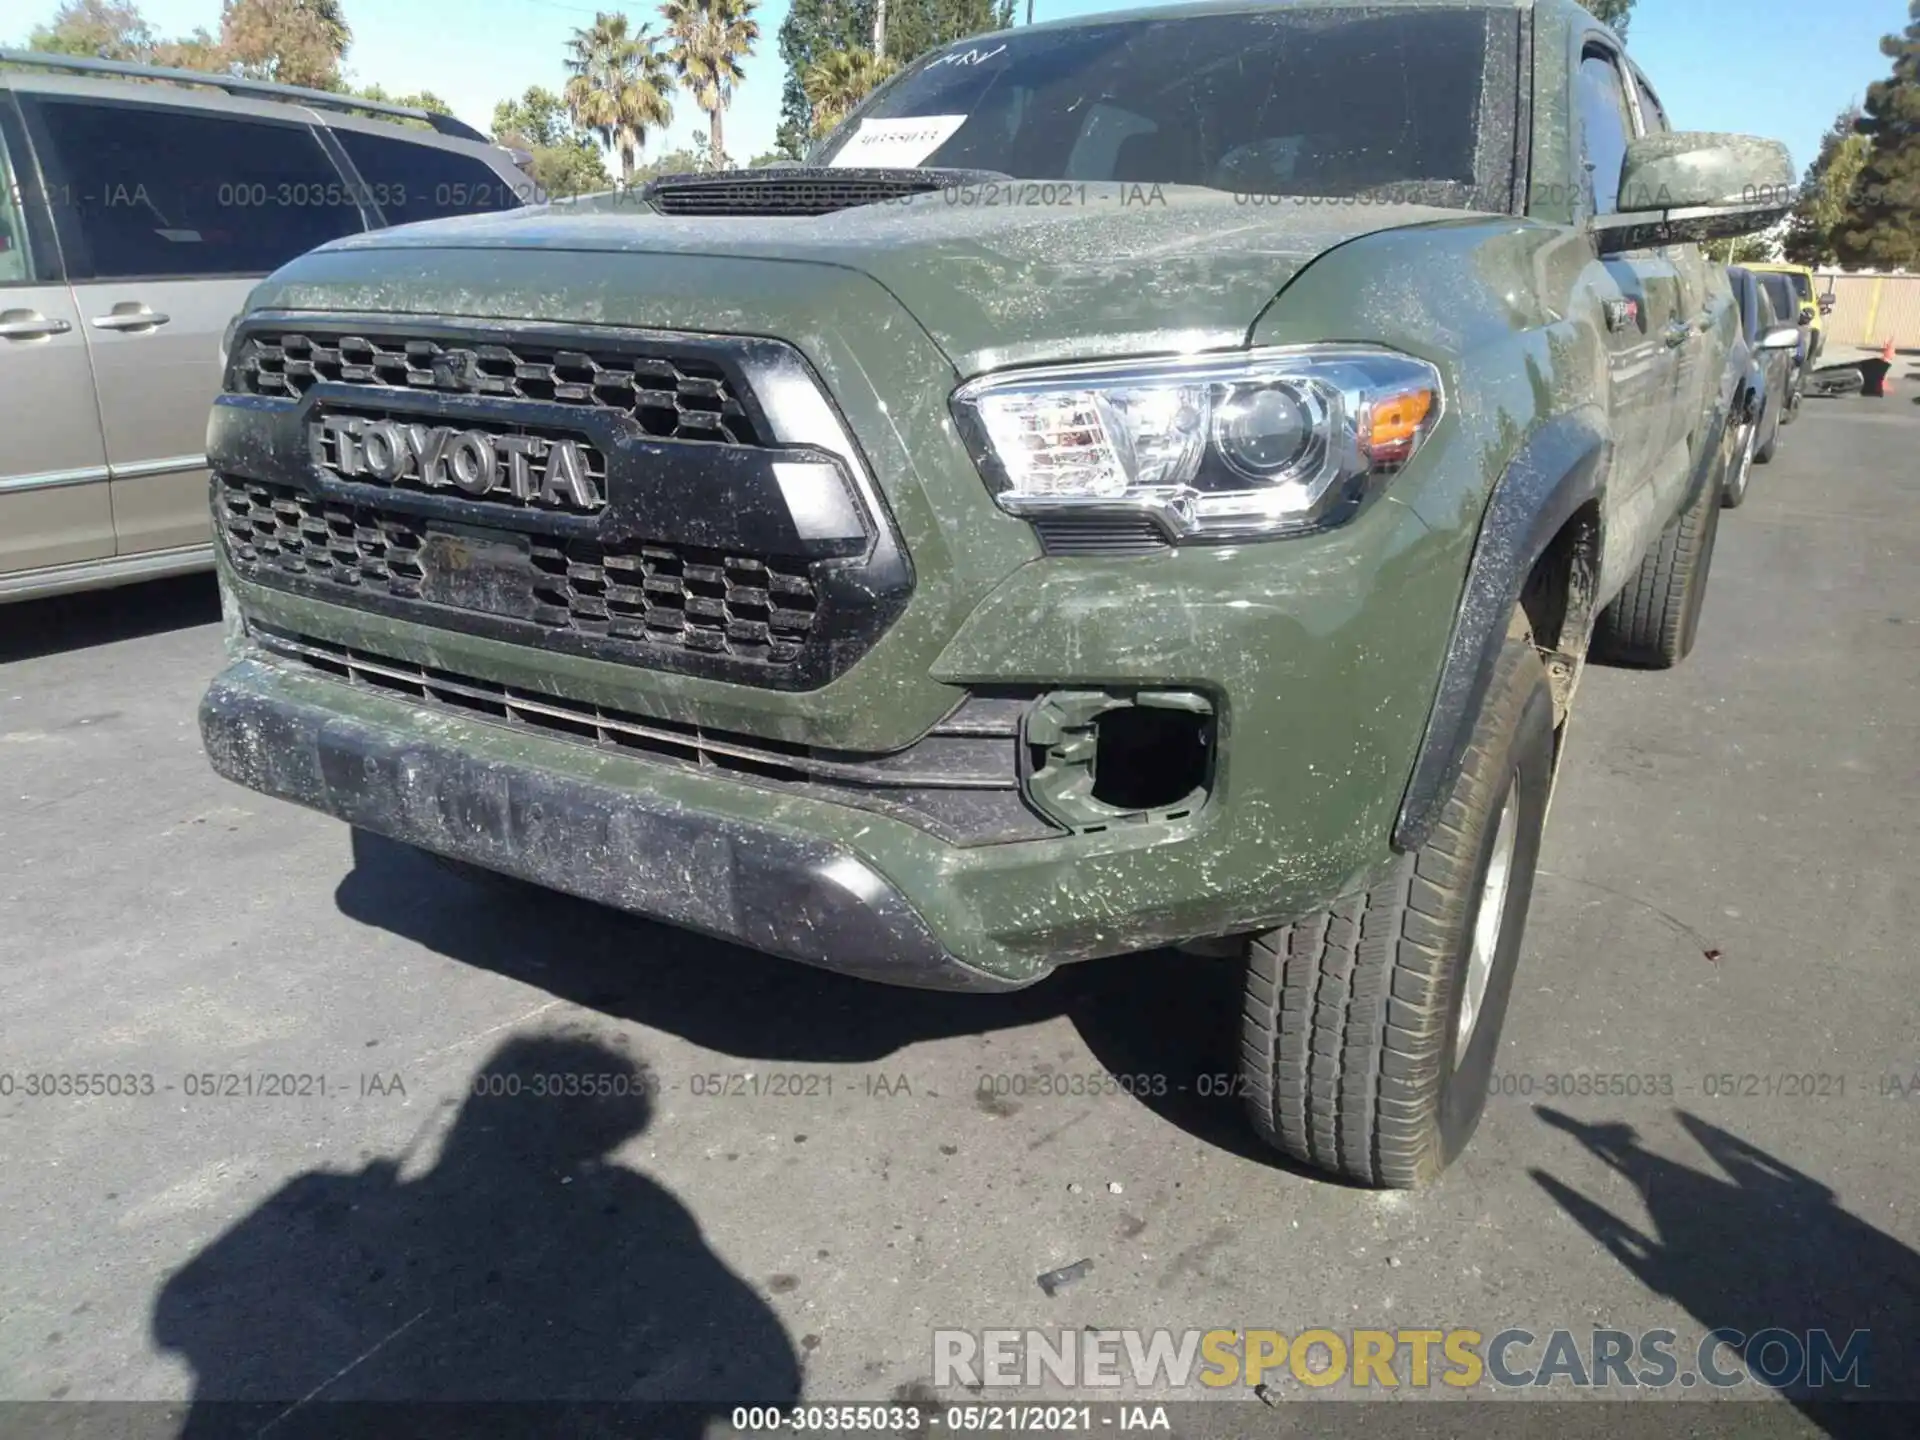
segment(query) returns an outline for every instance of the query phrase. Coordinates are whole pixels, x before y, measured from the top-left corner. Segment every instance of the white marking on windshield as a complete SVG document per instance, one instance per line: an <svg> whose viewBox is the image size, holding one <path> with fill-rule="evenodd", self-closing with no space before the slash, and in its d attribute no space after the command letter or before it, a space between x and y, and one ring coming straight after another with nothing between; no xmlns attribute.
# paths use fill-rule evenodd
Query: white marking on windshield
<svg viewBox="0 0 1920 1440"><path fill-rule="evenodd" d="M1003 53L1008 47L1003 43L993 49L984 52L973 47L962 50L949 52L929 62L926 68L930 70L944 65L977 66Z"/></svg>

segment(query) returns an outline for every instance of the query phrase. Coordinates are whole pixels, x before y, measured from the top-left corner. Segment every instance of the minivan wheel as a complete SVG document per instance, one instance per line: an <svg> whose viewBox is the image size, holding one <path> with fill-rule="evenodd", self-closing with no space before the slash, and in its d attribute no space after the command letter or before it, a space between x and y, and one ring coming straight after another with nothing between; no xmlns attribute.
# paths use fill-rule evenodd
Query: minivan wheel
<svg viewBox="0 0 1920 1440"><path fill-rule="evenodd" d="M1398 859L1372 887L1247 942L1241 1057L1242 1083L1253 1126L1268 1142L1300 1161L1346 1180L1383 1188L1411 1188L1435 1178L1463 1150L1482 1117L1528 910L1554 765L1553 706L1545 670L1523 626L1516 624L1507 637L1457 783L1427 843Z"/></svg>

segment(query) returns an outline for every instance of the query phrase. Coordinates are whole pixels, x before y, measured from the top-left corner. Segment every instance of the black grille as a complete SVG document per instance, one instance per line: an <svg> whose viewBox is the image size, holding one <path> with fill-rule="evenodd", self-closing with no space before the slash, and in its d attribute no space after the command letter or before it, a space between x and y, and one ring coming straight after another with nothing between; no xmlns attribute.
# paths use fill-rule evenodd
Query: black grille
<svg viewBox="0 0 1920 1440"><path fill-rule="evenodd" d="M405 696L412 701L566 740L736 776L763 786L893 815L965 845L1056 836L1061 831L1029 809L1019 794L1017 746L1024 699L974 696L912 746L886 755L862 755L716 731L512 686L255 625L252 637L281 663L290 663L349 683Z"/></svg>
<svg viewBox="0 0 1920 1440"><path fill-rule="evenodd" d="M1156 554L1167 550L1169 543L1164 533L1146 516L1104 515L1058 515L1036 518L1033 523L1047 555L1104 556L1118 557Z"/></svg>
<svg viewBox="0 0 1920 1440"><path fill-rule="evenodd" d="M652 181L642 194L661 212L678 216L811 216L1006 178L995 173L969 170L822 169L772 169L669 176Z"/></svg>
<svg viewBox="0 0 1920 1440"><path fill-rule="evenodd" d="M785 666L800 656L815 622L816 588L804 562L640 542L624 546L464 527L441 527L420 518L327 499L290 487L215 476L215 505L230 555L243 574L270 569L340 593L376 594L500 616L582 636Z"/></svg>
<svg viewBox="0 0 1920 1440"><path fill-rule="evenodd" d="M645 433L656 438L765 445L724 367L699 357L517 343L449 343L426 337L359 333L348 335L266 331L245 338L233 359L228 387L238 392L294 399L319 381L605 408L631 415Z"/></svg>

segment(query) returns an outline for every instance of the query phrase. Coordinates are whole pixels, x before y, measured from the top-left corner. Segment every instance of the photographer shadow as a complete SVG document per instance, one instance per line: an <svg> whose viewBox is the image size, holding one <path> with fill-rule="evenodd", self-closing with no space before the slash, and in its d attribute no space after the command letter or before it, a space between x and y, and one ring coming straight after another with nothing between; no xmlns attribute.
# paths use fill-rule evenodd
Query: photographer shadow
<svg viewBox="0 0 1920 1440"><path fill-rule="evenodd" d="M652 1077L627 1056L589 1039L537 1034L509 1039L481 1066L429 1169L408 1179L410 1151L374 1159L355 1172L316 1170L295 1177L171 1275L155 1299L150 1328L157 1347L180 1355L194 1371L194 1400L181 1434L188 1440L266 1432L276 1437L402 1430L408 1434L635 1433L694 1436L738 1405L792 1402L801 1388L795 1354L775 1313L708 1248L696 1219L670 1192L616 1157L652 1120Z"/></svg>
<svg viewBox="0 0 1920 1440"><path fill-rule="evenodd" d="M1589 1124L1547 1107L1535 1107L1542 1121L1572 1136L1634 1188L1651 1221L1651 1234L1538 1168L1529 1171L1536 1183L1648 1289L1683 1305L1705 1331L1738 1330L1745 1342L1736 1347L1749 1374L1786 1364L1792 1352L1776 1345L1763 1357L1753 1340L1767 1332L1789 1332L1804 1346L1810 1331L1824 1331L1836 1355L1844 1355L1855 1331L1869 1331L1854 1383L1811 1384L1810 1368L1778 1388L1813 1421L1840 1440L1904 1433L1919 1391L1920 1346L1920 1254L1839 1207L1833 1190L1729 1132L1684 1111L1678 1121L1721 1172L1697 1170L1643 1148L1633 1127L1621 1122ZM1902 1400L1898 1407L1859 1401Z"/></svg>
<svg viewBox="0 0 1920 1440"><path fill-rule="evenodd" d="M1297 1168L1258 1141L1245 1121L1224 1077L1218 1086L1197 1086L1196 1079L1235 1069L1243 978L1238 964L1161 949L1064 967L1032 987L1012 992L961 995L889 986L847 977L515 882L473 883L452 876L413 848L358 830L352 836L354 867L337 886L336 904L348 918L393 932L457 961L513 978L574 1003L675 1035L716 1053L747 1061L831 1064L874 1063L921 1042L1025 1028L1062 1015L1075 1025L1094 1062L1062 1062L1061 1069L1097 1069L1139 1081L1130 1091L1160 1117L1213 1146L1287 1171Z"/></svg>

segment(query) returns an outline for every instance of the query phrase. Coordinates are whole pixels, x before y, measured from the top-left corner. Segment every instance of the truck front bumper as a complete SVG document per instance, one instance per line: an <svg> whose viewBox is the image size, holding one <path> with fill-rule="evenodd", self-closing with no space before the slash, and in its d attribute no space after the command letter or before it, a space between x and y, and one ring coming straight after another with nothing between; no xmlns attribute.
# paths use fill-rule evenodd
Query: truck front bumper
<svg viewBox="0 0 1920 1440"><path fill-rule="evenodd" d="M966 964L948 951L897 889L852 851L811 835L687 808L659 790L627 788L488 754L482 736L445 734L484 727L409 724L399 713L387 725L300 692L323 682L285 675L262 661L242 659L217 678L202 701L199 726L215 771L249 788L337 816L355 826L482 867L790 958L893 984L948 990L1014 989L1046 972L1008 979Z"/></svg>
<svg viewBox="0 0 1920 1440"><path fill-rule="evenodd" d="M1061 964L1272 927L1351 891L1391 858L1389 838L1430 708L1470 538L1437 531L1389 497L1344 528L1310 542L1187 549L1152 559L1048 559L1016 568L949 636L929 672L950 705L966 693L1044 695L1063 689L1183 689L1211 698L1219 743L1206 800L1190 813L997 843L958 843L908 820L785 785L568 738L283 662L251 637L250 624L461 676L784 741L818 744L843 730L825 722L857 705L866 731L903 701L899 667L878 667L878 651L826 688L789 694L580 660L436 629L388 623L344 606L279 593L226 574L231 664L210 689L200 719L210 761L226 778L431 851L772 953L887 983L965 991L1031 985Z"/></svg>

